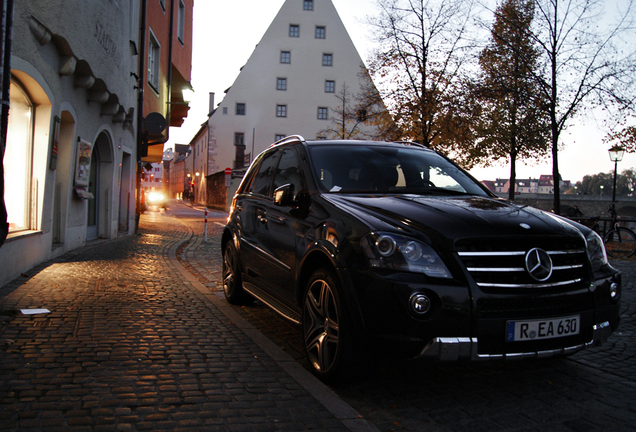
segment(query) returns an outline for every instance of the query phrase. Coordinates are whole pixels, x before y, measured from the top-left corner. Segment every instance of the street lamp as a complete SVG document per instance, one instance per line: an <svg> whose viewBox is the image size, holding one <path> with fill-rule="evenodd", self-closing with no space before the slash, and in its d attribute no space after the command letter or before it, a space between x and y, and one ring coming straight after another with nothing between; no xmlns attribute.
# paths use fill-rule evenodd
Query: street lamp
<svg viewBox="0 0 636 432"><path fill-rule="evenodd" d="M200 173L198 172L195 173L196 179L197 184L199 181L198 177L200 176ZM194 199L196 202L196 195ZM193 193L194 191L194 186L193 188Z"/></svg>
<svg viewBox="0 0 636 432"><path fill-rule="evenodd" d="M616 202L616 194L617 172L617 163L622 160L625 150L618 146L613 146L609 151L610 160L614 162L615 164L613 183L613 189L612 202Z"/></svg>

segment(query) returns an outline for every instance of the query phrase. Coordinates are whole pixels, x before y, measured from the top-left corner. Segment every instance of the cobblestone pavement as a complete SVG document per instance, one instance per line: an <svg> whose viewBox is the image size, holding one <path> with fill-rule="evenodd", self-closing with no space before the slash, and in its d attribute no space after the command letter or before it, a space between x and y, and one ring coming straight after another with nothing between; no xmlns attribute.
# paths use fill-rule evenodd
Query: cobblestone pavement
<svg viewBox="0 0 636 432"><path fill-rule="evenodd" d="M462 363L452 364L380 360L364 366L365 375L352 382L332 388L337 398L294 367L305 365L299 329L258 302L248 307L229 306L222 300L220 235L226 214L210 211L207 240L203 238L203 216L175 222L172 209L143 218L142 235L87 248L34 269L29 276L0 288L0 346L0 430L147 430L370 430L399 431L636 431L636 373L635 296L636 261L618 261L613 264L623 272L624 286L621 327L605 345L562 359L505 363ZM25 307L48 307L53 312L46 316L13 315L13 310ZM151 229L159 221L162 231ZM168 259L175 254L179 261Z"/></svg>
<svg viewBox="0 0 636 432"><path fill-rule="evenodd" d="M601 347L586 350L566 358L513 362L458 363L428 363L421 361L389 361L381 359L365 367L366 377L332 388L336 393L379 429L387 431L636 431L636 261L615 261L614 265L623 272L622 324L617 332ZM232 307L272 341L303 365L302 344L298 328L256 301L252 307ZM195 272L212 290L221 291L220 278L219 225L208 229L208 244L204 246L196 234L182 256L196 268ZM202 222L194 233L203 233Z"/></svg>
<svg viewBox="0 0 636 432"><path fill-rule="evenodd" d="M208 289L219 277L219 260L215 259L204 266L190 265L198 281L175 258L179 245L187 243L181 254L186 263L192 250L212 247L193 237L190 221L181 222L164 214L151 212L142 216L139 234L93 244L43 264L0 289L0 431L108 431L159 430L181 431L375 430L330 391L264 338ZM51 313L24 316L19 309L47 308Z"/></svg>

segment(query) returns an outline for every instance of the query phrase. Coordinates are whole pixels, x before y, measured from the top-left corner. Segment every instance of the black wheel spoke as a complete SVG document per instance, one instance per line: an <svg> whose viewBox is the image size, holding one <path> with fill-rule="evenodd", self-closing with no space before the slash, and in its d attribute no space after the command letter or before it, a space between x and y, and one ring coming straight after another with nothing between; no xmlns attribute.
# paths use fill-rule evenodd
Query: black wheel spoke
<svg viewBox="0 0 636 432"><path fill-rule="evenodd" d="M335 362L338 349L339 339L338 306L331 286L323 280L316 280L309 289L304 306L305 310L303 323L306 348L310 361L317 370L322 371L329 370Z"/></svg>

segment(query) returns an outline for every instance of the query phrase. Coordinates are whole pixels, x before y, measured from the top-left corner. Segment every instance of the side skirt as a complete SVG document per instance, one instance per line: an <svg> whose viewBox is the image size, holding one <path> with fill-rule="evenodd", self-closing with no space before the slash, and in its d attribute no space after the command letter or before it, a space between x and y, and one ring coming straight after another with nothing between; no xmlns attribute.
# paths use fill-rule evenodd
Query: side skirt
<svg viewBox="0 0 636 432"><path fill-rule="evenodd" d="M301 316L299 312L291 308L280 301L279 300L250 283L244 281L243 285L243 289L286 319L290 320L296 324L300 324L301 320Z"/></svg>

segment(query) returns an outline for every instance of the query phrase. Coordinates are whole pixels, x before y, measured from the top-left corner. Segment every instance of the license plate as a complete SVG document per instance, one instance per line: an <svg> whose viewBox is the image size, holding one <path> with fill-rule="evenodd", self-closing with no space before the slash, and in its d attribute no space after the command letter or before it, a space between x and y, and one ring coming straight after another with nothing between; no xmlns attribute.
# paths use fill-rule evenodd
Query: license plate
<svg viewBox="0 0 636 432"><path fill-rule="evenodd" d="M549 319L518 321L507 321L506 340L509 342L547 339L562 337L579 334L580 328L580 315L568 317Z"/></svg>

